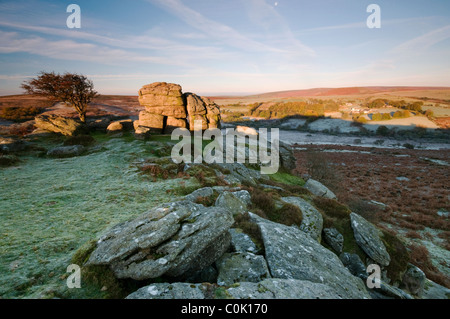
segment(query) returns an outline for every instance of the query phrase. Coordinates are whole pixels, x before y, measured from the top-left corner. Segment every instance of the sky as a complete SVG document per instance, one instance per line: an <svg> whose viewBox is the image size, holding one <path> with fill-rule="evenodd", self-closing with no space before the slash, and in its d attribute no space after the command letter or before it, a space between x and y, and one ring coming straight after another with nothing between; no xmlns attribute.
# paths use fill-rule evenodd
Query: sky
<svg viewBox="0 0 450 319"><path fill-rule="evenodd" d="M107 0L73 0L65 1L21 0L7 1L0 0L0 95L24 93L19 84L38 75L40 71L61 73L70 72L85 75L94 82L95 89L101 94L123 94L136 95L141 86L154 82L168 82L180 84L184 91L205 95L246 94L325 87L374 86L450 86L450 0L309 0ZM72 12L66 12L69 4L77 4L81 10L81 28L68 28L67 21ZM380 28L369 28L366 21L373 12L366 12L369 4L377 4L380 9Z"/></svg>

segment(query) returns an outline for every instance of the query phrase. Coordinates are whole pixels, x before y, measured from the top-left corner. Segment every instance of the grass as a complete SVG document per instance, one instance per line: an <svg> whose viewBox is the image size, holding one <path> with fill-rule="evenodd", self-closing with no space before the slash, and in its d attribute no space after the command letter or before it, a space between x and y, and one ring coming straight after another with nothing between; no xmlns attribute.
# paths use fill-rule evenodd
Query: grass
<svg viewBox="0 0 450 319"><path fill-rule="evenodd" d="M1 222L0 239L0 295L4 298L50 298L54 296L94 298L103 297L99 291L86 289L67 290L65 282L67 268L75 251L87 241L96 238L103 231L116 224L138 215L160 203L176 199L179 194L177 190L184 187L193 189L199 186L194 179L182 180L177 179L160 182L152 182L140 175L138 169L131 162L151 156L151 149L142 141L134 140L129 142L125 137L105 140L100 136L94 136L97 142L102 144L102 151L92 152L88 155L66 159L24 156L18 166L0 169L0 218ZM57 137L39 141L41 145L48 147L56 146L63 142L64 138Z"/></svg>
<svg viewBox="0 0 450 319"><path fill-rule="evenodd" d="M303 179L297 176L293 175L289 173L277 171L277 173L270 175L271 180L288 185L297 186L304 186L305 182Z"/></svg>

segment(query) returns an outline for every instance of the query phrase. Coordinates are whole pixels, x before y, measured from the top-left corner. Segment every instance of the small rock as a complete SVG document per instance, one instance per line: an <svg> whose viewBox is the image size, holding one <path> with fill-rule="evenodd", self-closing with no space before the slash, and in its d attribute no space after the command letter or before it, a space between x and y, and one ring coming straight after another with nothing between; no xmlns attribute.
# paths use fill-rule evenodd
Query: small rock
<svg viewBox="0 0 450 319"><path fill-rule="evenodd" d="M224 193L220 194L215 203L216 208L217 207L222 207L230 211L233 215L237 215L241 213L244 213L248 211L247 207L247 203L243 201L233 193L229 192L222 192Z"/></svg>
<svg viewBox="0 0 450 319"><path fill-rule="evenodd" d="M382 266L388 266L390 262L390 257L387 251L385 246L380 238L380 233L376 227L361 216L351 212L350 216L351 220L351 224L354 234L355 239L358 245L369 257Z"/></svg>
<svg viewBox="0 0 450 319"><path fill-rule="evenodd" d="M423 293L426 277L423 271L417 267L411 264L409 264L407 269L404 275L403 274L403 278L402 282L406 289L408 291L412 294L421 297Z"/></svg>
<svg viewBox="0 0 450 319"><path fill-rule="evenodd" d="M319 196L330 199L335 199L337 198L335 194L325 186L319 182L310 178L306 183L305 182L304 188L308 189L311 193L317 196Z"/></svg>
<svg viewBox="0 0 450 319"><path fill-rule="evenodd" d="M323 230L324 234L324 238L327 244L329 244L338 254L342 253L344 241L343 234L339 233L337 229L333 228L326 228L324 229Z"/></svg>
<svg viewBox="0 0 450 319"><path fill-rule="evenodd" d="M85 150L85 147L81 145L75 145L71 146L63 146L57 147L52 149L47 152L47 155L51 157L61 158L65 158L77 156L81 155Z"/></svg>
<svg viewBox="0 0 450 319"><path fill-rule="evenodd" d="M320 242L323 225L323 218L321 213L314 207L302 198L298 197L282 197L281 200L287 203L297 206L302 212L302 222L300 226L301 230L307 233L313 238Z"/></svg>
<svg viewBox="0 0 450 319"><path fill-rule="evenodd" d="M357 254L353 254L344 252L340 255L340 259L344 265L350 272L353 275L360 278L364 278L367 277L366 267Z"/></svg>
<svg viewBox="0 0 450 319"><path fill-rule="evenodd" d="M258 250L255 244L248 235L236 229L233 228L228 231L231 235L231 248L236 252L242 252L258 253Z"/></svg>
<svg viewBox="0 0 450 319"><path fill-rule="evenodd" d="M257 255L250 253L227 253L216 262L218 273L217 283L220 285L228 286L238 282L259 282L266 278L270 277L269 271L265 260L263 256Z"/></svg>

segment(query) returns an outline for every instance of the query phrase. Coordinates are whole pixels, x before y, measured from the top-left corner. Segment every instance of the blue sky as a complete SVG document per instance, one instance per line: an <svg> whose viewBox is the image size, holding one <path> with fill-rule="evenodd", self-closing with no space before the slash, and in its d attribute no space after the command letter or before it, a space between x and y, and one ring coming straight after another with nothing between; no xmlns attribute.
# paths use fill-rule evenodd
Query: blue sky
<svg viewBox="0 0 450 319"><path fill-rule="evenodd" d="M141 86L157 81L173 82L182 85L185 92L191 91L201 94L254 93L320 87L333 87L387 85L450 86L450 0L419 0L314 0L160 0L100 1L76 0L68 1L7 1L0 1L0 95L21 93L20 83L42 71L71 72L84 74L94 81L95 88L102 94L136 94ZM81 29L68 29L66 7L73 2L81 7ZM369 15L365 9L373 2L381 7L381 29L369 29L365 23Z"/></svg>

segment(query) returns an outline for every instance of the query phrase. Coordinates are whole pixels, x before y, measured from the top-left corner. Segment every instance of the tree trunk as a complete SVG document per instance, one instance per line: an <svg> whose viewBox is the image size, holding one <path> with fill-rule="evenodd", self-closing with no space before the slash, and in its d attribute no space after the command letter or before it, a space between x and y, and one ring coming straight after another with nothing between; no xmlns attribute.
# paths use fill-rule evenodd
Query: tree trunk
<svg viewBox="0 0 450 319"><path fill-rule="evenodd" d="M80 112L79 114L79 118L82 123L86 123L86 112Z"/></svg>

